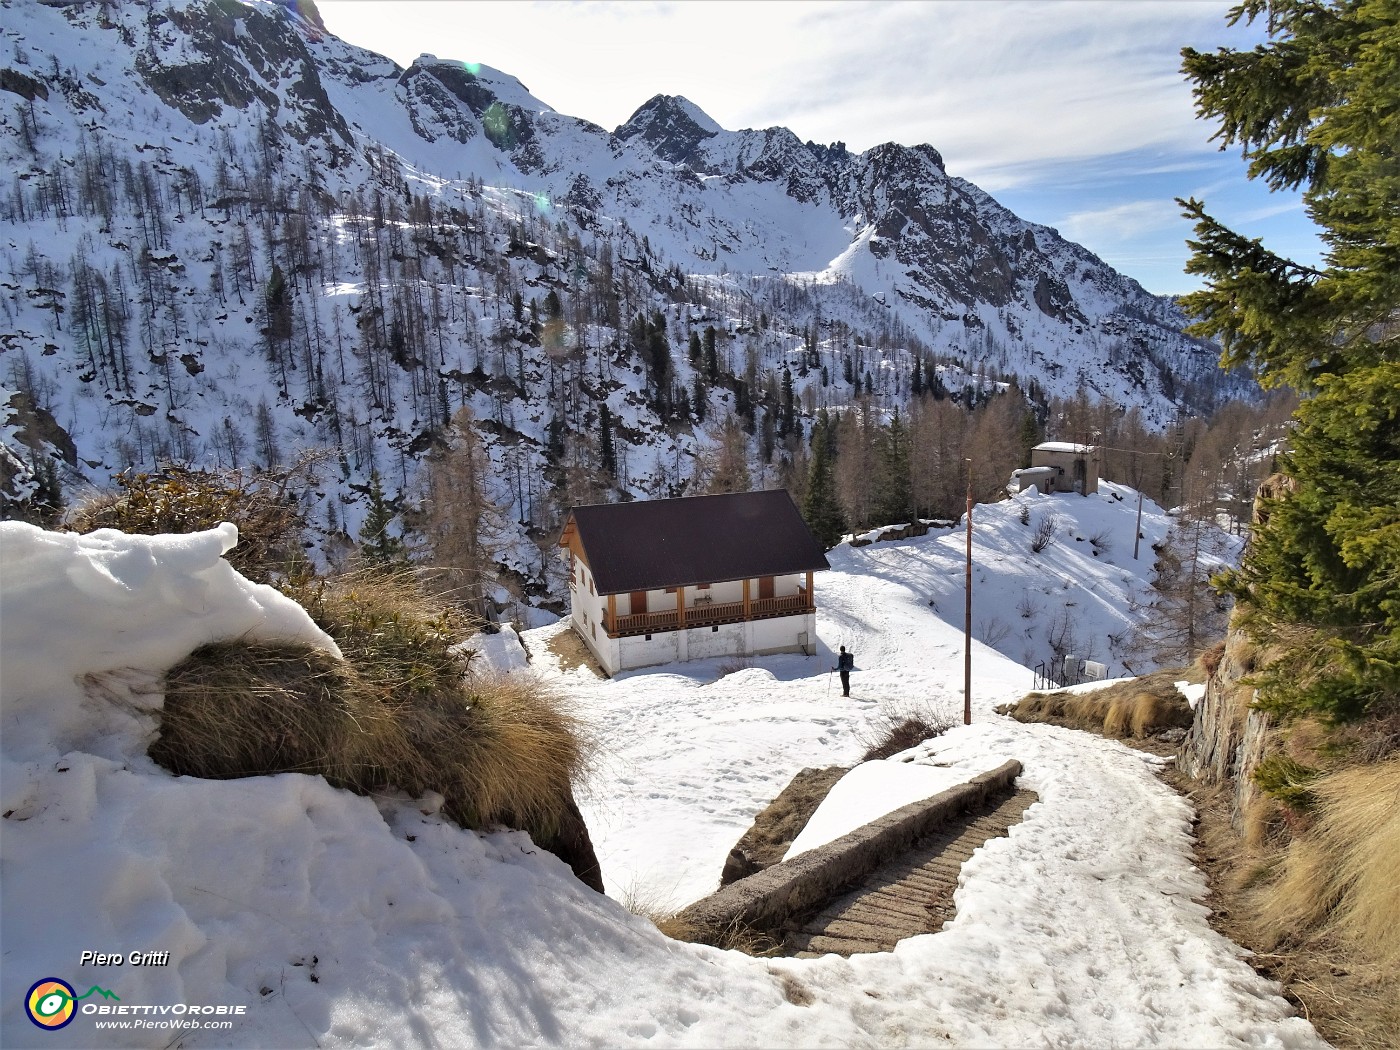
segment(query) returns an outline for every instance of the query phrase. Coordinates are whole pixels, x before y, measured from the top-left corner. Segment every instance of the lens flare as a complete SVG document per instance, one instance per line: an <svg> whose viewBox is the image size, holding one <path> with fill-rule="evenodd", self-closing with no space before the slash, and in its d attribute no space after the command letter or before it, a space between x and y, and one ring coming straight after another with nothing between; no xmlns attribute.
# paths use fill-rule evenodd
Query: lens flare
<svg viewBox="0 0 1400 1050"><path fill-rule="evenodd" d="M539 215L544 216L548 215L552 209L552 205L547 195L543 193L539 193L534 196L534 205L536 210Z"/></svg>
<svg viewBox="0 0 1400 1050"><path fill-rule="evenodd" d="M509 115L499 102L493 101L482 115L481 120L485 133L492 142L499 147L507 147L512 144L510 140L510 122Z"/></svg>
<svg viewBox="0 0 1400 1050"><path fill-rule="evenodd" d="M468 73L473 76L479 75L481 68L481 64L474 62L463 62L462 65L463 69Z"/></svg>

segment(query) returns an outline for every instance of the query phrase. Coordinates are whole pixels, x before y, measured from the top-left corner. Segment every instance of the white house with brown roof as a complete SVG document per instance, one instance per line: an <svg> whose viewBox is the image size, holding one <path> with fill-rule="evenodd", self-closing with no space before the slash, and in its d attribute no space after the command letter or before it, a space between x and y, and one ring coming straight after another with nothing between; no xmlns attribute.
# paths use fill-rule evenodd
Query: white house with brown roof
<svg viewBox="0 0 1400 1050"><path fill-rule="evenodd" d="M626 669L704 658L815 651L814 571L830 568L827 559L786 490L762 491L576 507L569 515L559 542L568 557L572 625L610 676Z"/></svg>

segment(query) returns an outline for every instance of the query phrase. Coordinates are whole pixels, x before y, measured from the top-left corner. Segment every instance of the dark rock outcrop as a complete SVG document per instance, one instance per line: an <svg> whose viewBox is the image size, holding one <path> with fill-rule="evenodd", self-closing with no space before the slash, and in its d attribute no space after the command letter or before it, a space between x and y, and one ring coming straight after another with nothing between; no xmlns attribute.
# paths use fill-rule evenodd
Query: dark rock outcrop
<svg viewBox="0 0 1400 1050"><path fill-rule="evenodd" d="M751 827L740 839L727 858L720 880L721 887L753 874L781 861L787 850L835 783L849 770L845 766L802 769L778 796L756 816Z"/></svg>

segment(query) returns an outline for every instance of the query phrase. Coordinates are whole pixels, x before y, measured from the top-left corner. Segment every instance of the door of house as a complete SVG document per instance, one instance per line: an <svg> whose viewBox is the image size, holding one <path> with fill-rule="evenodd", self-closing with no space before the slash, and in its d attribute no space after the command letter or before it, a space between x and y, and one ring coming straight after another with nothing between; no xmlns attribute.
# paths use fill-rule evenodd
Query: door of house
<svg viewBox="0 0 1400 1050"><path fill-rule="evenodd" d="M644 590L640 591L635 591L630 593L630 612L634 615L645 613L647 610L647 592Z"/></svg>
<svg viewBox="0 0 1400 1050"><path fill-rule="evenodd" d="M759 592L758 597L761 599L770 599L774 597L774 576L764 576L759 578Z"/></svg>

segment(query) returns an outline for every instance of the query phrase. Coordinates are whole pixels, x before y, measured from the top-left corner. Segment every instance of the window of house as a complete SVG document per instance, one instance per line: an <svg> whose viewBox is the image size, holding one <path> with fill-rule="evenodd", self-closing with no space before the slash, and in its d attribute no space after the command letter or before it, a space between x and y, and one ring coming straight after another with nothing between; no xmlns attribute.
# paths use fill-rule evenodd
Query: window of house
<svg viewBox="0 0 1400 1050"><path fill-rule="evenodd" d="M652 640L652 635L650 634L646 634L645 636L645 640L648 641Z"/></svg>
<svg viewBox="0 0 1400 1050"><path fill-rule="evenodd" d="M596 628L596 623L591 624L592 633L592 637L596 640L597 635Z"/></svg>
<svg viewBox="0 0 1400 1050"><path fill-rule="evenodd" d="M719 627L719 625L712 626L712 633L716 633L719 631Z"/></svg>

